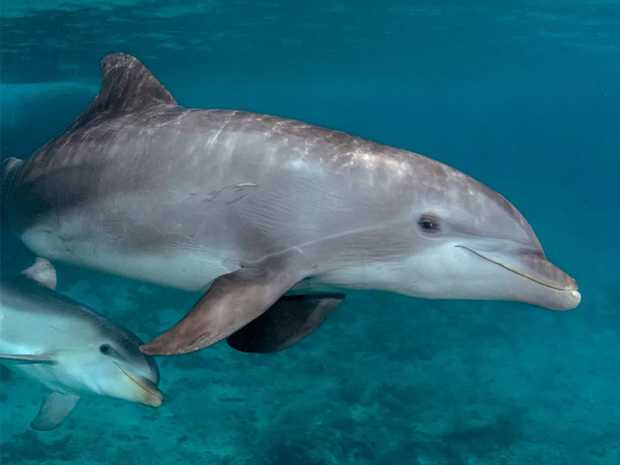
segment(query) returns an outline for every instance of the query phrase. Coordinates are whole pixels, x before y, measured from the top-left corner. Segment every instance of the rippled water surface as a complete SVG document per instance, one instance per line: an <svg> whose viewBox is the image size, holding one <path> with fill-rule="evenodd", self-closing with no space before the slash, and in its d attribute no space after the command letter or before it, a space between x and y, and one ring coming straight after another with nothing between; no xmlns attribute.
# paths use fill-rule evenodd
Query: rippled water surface
<svg viewBox="0 0 620 465"><path fill-rule="evenodd" d="M100 57L117 50L137 55L184 106L234 108L297 118L432 156L484 181L513 201L533 225L550 258L577 277L584 297L582 305L573 312L552 313L521 304L489 302L427 301L374 292L353 293L317 333L287 351L269 356L240 354L222 343L196 354L159 360L167 402L158 410L102 398L85 399L61 428L44 434L28 430L43 391L38 385L0 367L0 462L4 464L145 464L314 465L322 464L447 465L617 465L620 461L620 282L618 263L620 143L620 5L615 0L493 1L222 1L50 0L32 1L2 0L0 48L0 155L26 157L70 124L98 90ZM90 305L147 339L179 319L197 296L60 265L60 291ZM4 273L25 266L33 257L5 239L2 252Z"/></svg>

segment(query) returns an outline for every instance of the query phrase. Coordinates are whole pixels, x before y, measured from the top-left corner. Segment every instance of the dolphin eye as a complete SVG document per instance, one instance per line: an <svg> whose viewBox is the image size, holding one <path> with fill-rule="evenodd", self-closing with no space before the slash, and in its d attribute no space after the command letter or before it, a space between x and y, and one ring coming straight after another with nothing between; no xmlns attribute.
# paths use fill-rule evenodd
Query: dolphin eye
<svg viewBox="0 0 620 465"><path fill-rule="evenodd" d="M441 231L441 228L439 220L436 216L431 215L427 214L423 214L418 221L418 225L421 230L426 233L437 233Z"/></svg>
<svg viewBox="0 0 620 465"><path fill-rule="evenodd" d="M103 354L109 357L111 357L120 360L124 360L125 358L119 351L109 344L103 344L99 346L99 351Z"/></svg>

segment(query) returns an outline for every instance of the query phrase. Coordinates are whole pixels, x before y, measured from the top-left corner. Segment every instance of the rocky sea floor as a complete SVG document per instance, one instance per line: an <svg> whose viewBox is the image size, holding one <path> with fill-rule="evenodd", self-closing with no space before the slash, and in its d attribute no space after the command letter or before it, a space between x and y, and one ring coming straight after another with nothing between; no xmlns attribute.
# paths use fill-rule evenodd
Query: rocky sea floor
<svg viewBox="0 0 620 465"><path fill-rule="evenodd" d="M223 343L196 354L159 359L165 403L157 410L105 398L84 398L68 421L56 431L38 433L27 426L38 409L42 388L2 368L0 390L1 413L0 464L179 464L280 465L366 464L457 465L485 464L616 465L620 460L620 398L617 394L619 352L615 347L620 335L610 303L619 297L615 288L589 306L594 312L552 313L517 304L425 301L376 293L354 293L318 332L287 351L271 355L250 355L236 352ZM192 303L194 296L109 277L83 280L75 273L60 290L88 304L146 338L174 321ZM609 322L608 330L598 330L594 339L587 328Z"/></svg>

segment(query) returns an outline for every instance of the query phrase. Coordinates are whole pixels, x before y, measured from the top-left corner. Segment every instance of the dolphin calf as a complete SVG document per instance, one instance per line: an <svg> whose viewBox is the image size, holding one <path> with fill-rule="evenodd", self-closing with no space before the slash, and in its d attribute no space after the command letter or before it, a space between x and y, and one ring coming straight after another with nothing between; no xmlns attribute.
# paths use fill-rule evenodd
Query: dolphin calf
<svg viewBox="0 0 620 465"><path fill-rule="evenodd" d="M51 290L56 276L47 263L39 259L36 264L19 277L0 282L0 362L40 382L50 390L31 426L38 430L53 430L69 415L82 395L91 394L113 397L156 407L161 405L163 397L157 387L159 376L154 360L139 351L140 340L133 334L111 323L91 310Z"/></svg>
<svg viewBox="0 0 620 465"><path fill-rule="evenodd" d="M268 350L272 324L279 325L274 350L291 344L320 324L335 300L331 292L357 288L385 290L423 298L496 299L520 301L552 309L573 309L581 299L574 280L548 260L535 233L520 212L501 195L455 169L424 156L294 120L240 111L187 109L181 106L139 60L126 54L112 54L102 59L102 85L97 97L64 134L46 144L27 161L7 160L2 173L3 221L39 256L188 290L201 290L205 293L182 321L142 348L149 354L179 354L204 348L245 328L245 337L232 339L246 351L253 351L251 335L261 335L258 351ZM264 313L288 312L285 318L257 318ZM298 313L305 323L294 322L297 304L306 310ZM308 297L283 300L293 293Z"/></svg>

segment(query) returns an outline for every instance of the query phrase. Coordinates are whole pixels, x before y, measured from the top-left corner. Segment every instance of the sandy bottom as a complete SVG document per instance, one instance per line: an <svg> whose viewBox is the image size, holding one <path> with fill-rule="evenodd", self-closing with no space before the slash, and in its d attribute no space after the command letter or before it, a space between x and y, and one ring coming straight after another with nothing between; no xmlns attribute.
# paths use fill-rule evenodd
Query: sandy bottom
<svg viewBox="0 0 620 465"><path fill-rule="evenodd" d="M223 343L197 354L159 360L166 402L159 410L105 398L84 398L72 416L57 431L40 433L29 430L29 422L37 412L42 392L41 387L2 368L0 391L1 412L0 459L1 464L245 464L249 465L398 464L615 465L620 462L620 419L618 326L610 303L618 297L613 289L588 304L588 310L564 313L543 312L521 304L422 301L376 293L352 294L320 331L286 352L270 355L239 354ZM60 290L87 303L146 338L171 324L196 297L111 278L96 281L72 280Z"/></svg>

